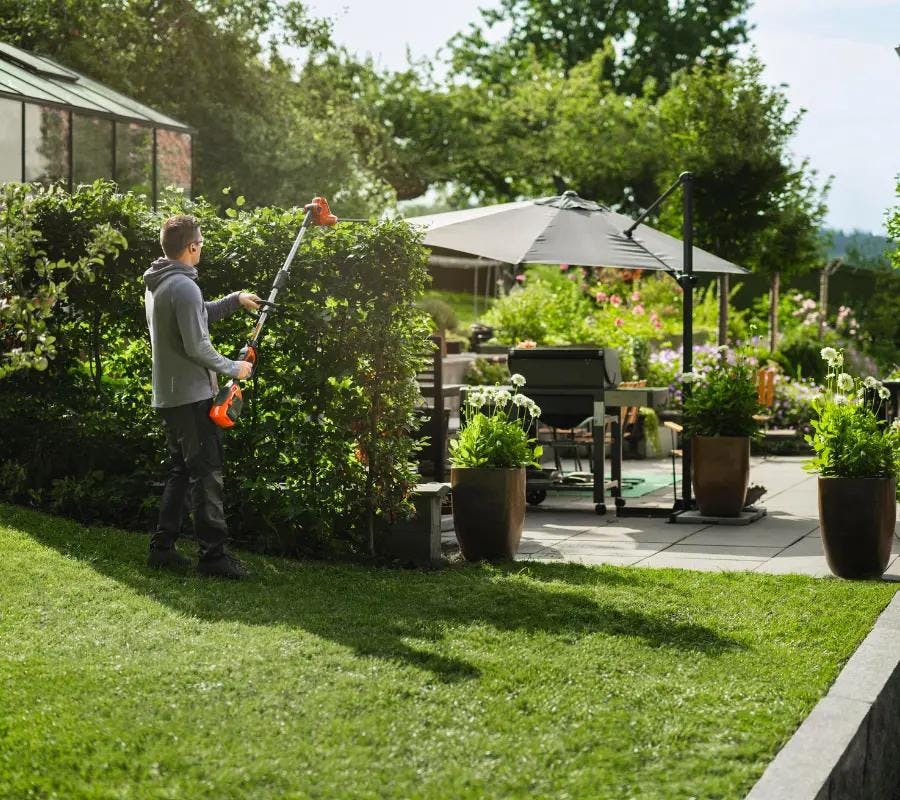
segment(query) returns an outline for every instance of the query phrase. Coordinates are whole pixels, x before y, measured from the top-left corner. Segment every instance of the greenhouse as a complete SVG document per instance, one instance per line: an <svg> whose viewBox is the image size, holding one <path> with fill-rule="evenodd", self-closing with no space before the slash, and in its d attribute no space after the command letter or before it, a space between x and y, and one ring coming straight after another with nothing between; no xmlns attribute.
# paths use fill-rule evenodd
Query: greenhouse
<svg viewBox="0 0 900 800"><path fill-rule="evenodd" d="M192 188L192 128L53 61L0 42L0 181L38 182L46 185L59 182L68 188L100 178L114 180L121 188L146 194L155 203L159 193L164 187L177 186L190 195Z"/></svg>

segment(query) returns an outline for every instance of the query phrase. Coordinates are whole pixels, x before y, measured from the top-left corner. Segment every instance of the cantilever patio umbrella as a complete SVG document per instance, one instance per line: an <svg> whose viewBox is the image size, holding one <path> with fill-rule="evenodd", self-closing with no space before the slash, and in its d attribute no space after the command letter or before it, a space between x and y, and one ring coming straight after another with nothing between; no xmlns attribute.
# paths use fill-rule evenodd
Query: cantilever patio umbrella
<svg viewBox="0 0 900 800"><path fill-rule="evenodd" d="M405 219L408 223L425 227L424 244L513 264L536 263L562 263L575 265L683 272L683 242L640 223L630 236L625 233L635 220L567 191L562 196L501 204ZM693 247L693 272L745 274L747 270L698 248Z"/></svg>
<svg viewBox="0 0 900 800"><path fill-rule="evenodd" d="M684 291L683 344L684 372L692 370L693 273L746 274L747 270L692 245L692 175L684 172L676 182L635 221L602 205L579 197L575 192L567 191L559 196L407 218L408 223L425 227L425 245L514 264L533 263L562 263L575 265L664 271L673 276ZM641 223L643 219L679 186L684 188L685 243ZM683 466L683 498L688 508L691 502L689 446L685 446Z"/></svg>

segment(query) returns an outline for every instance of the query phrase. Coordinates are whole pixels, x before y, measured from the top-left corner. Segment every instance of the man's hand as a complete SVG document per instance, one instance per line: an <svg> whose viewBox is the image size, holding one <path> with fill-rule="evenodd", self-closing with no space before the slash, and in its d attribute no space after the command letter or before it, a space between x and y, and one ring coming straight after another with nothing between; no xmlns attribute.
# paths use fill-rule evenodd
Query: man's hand
<svg viewBox="0 0 900 800"><path fill-rule="evenodd" d="M262 299L253 293L241 292L239 298L240 305L246 310L251 311L255 311L259 309Z"/></svg>
<svg viewBox="0 0 900 800"><path fill-rule="evenodd" d="M237 361L238 369L238 374L235 380L244 380L250 377L253 369L253 363L246 361Z"/></svg>

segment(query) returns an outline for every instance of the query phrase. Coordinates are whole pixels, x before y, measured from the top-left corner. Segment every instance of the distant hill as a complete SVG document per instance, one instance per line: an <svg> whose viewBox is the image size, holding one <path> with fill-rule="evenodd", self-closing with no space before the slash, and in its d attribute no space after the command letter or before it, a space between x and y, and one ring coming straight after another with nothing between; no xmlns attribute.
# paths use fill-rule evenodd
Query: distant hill
<svg viewBox="0 0 900 800"><path fill-rule="evenodd" d="M884 236L873 234L863 231L855 230L849 233L833 229L823 229L822 233L831 243L827 251L828 259L842 258L846 265L869 269L890 269L889 253L897 247L897 243Z"/></svg>

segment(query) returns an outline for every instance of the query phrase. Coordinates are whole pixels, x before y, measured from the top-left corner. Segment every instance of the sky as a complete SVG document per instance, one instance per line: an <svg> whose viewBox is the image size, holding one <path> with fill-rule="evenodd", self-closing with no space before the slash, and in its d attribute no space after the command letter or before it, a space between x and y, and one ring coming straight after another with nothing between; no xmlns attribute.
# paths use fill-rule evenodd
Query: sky
<svg viewBox="0 0 900 800"><path fill-rule="evenodd" d="M884 234L884 213L899 202L895 194L896 178L900 172L900 58L893 48L900 45L900 0L756 0L748 16L752 25L751 44L766 67L765 78L772 85L783 84L792 111L806 110L791 147L796 161L807 158L821 180L833 175L825 225L847 231L855 229ZM337 4L308 0L312 14L333 19L335 41L360 55L371 55L380 67L399 70L407 65L407 49L415 57L433 58L452 35L480 19L479 8L497 6L495 0L338 0Z"/></svg>

